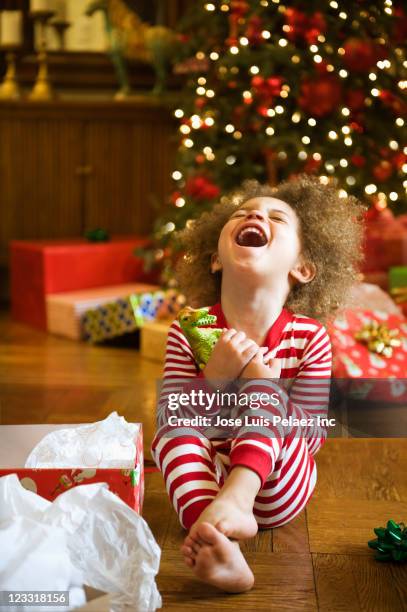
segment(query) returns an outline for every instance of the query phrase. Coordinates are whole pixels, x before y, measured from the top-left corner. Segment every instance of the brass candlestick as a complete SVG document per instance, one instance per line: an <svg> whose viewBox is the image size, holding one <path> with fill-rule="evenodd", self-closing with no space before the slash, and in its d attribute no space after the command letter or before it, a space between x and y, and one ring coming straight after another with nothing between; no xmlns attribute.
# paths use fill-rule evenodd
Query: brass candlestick
<svg viewBox="0 0 407 612"><path fill-rule="evenodd" d="M57 35L59 48L60 52L65 50L65 39L66 31L71 25L71 23L62 19L54 19L50 24L55 30Z"/></svg>
<svg viewBox="0 0 407 612"><path fill-rule="evenodd" d="M42 11L37 11L30 13L30 17L36 22L40 23L40 42L38 56L38 64L39 66L36 81L29 96L30 100L40 101L49 100L55 97L55 93L49 80L48 69L47 40L46 39L46 25L50 18L54 15L54 11L50 10L46 10Z"/></svg>
<svg viewBox="0 0 407 612"><path fill-rule="evenodd" d="M5 75L3 81L0 86L0 100L16 100L21 98L21 92L16 79L16 55L15 51L17 47L3 47L3 49L9 48L9 50L6 55L6 59L7 67Z"/></svg>

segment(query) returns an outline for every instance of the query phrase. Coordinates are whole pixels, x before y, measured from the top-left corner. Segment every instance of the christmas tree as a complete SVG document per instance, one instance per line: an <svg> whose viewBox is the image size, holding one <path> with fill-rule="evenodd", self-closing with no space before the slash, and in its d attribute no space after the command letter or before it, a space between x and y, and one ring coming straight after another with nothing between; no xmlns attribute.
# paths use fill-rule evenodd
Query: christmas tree
<svg viewBox="0 0 407 612"><path fill-rule="evenodd" d="M150 251L150 261L163 261L171 270L171 258L177 250L175 232L214 203L222 193L239 185L246 177L274 183L302 172L317 174L324 183L337 178L341 196L352 194L380 209L390 206L396 213L406 211L407 161L405 122L407 107L404 95L407 63L404 44L407 34L407 17L401 5L388 0L377 1L359 0L320 2L310 0L306 3L287 0L225 0L217 2L193 2L179 29L178 35L182 45L177 69L185 74L185 83L180 96L181 103L173 112L179 121L179 149L173 174L174 186L165 215L157 221L154 232L155 248Z"/></svg>

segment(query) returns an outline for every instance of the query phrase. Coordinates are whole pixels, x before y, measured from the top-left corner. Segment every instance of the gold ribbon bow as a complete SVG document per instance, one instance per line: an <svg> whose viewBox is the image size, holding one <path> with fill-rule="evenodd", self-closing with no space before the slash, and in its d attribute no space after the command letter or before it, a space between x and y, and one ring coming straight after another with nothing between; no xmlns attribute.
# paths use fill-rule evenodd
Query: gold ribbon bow
<svg viewBox="0 0 407 612"><path fill-rule="evenodd" d="M401 346L401 340L395 336L399 336L399 330L395 329L390 329L384 324L380 324L375 321L370 322L370 323L363 325L361 329L354 334L355 339L367 345L369 351L382 355L385 357L392 357L393 353L393 348Z"/></svg>
<svg viewBox="0 0 407 612"><path fill-rule="evenodd" d="M390 290L390 293L396 303L402 303L406 301L407 301L407 287L395 287Z"/></svg>

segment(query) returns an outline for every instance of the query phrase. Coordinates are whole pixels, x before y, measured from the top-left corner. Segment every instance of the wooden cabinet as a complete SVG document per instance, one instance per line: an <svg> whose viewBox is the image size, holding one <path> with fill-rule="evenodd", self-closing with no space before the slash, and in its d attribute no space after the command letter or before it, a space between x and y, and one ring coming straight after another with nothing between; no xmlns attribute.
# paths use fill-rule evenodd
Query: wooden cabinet
<svg viewBox="0 0 407 612"><path fill-rule="evenodd" d="M148 233L158 212L155 206L163 206L171 188L171 174L175 149L175 127L169 109L144 96L130 101L115 103L102 101L0 104L0 264L5 270L8 260L8 243L10 239L63 237L80 236L88 229L102 227L115 234Z"/></svg>

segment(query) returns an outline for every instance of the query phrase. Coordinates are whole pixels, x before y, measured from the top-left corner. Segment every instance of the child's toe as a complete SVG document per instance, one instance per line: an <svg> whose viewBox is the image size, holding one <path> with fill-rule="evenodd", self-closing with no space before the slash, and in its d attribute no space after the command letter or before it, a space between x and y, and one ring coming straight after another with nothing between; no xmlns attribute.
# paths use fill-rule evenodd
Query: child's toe
<svg viewBox="0 0 407 612"><path fill-rule="evenodd" d="M189 547L196 551L196 553L200 546L200 543L196 540L192 538L189 536L187 536L184 541L184 545Z"/></svg>
<svg viewBox="0 0 407 612"><path fill-rule="evenodd" d="M192 567L196 564L195 563L193 559L189 557L184 557L184 561L187 566Z"/></svg>
<svg viewBox="0 0 407 612"><path fill-rule="evenodd" d="M190 557L194 556L196 554L194 550L190 547L185 545L182 545L180 549L183 555Z"/></svg>

